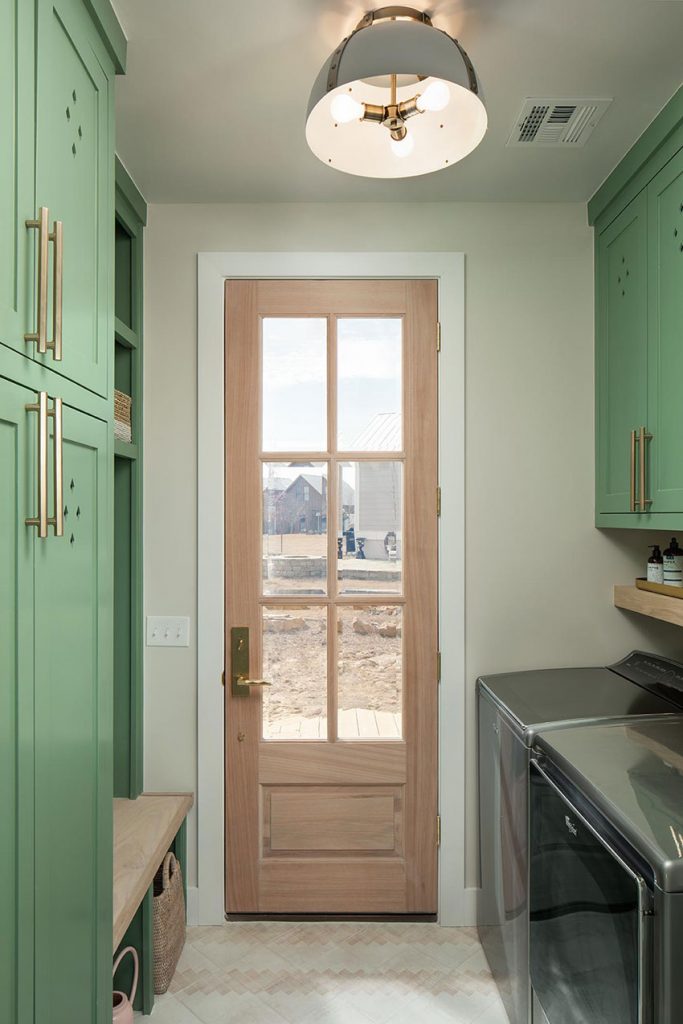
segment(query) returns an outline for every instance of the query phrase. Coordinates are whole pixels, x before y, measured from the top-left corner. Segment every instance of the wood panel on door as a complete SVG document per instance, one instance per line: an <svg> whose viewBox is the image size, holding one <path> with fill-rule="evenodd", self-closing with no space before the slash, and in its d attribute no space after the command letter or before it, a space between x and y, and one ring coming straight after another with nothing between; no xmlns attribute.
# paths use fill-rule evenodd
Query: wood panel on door
<svg viewBox="0 0 683 1024"><path fill-rule="evenodd" d="M226 617L225 621L226 909L229 913L434 913L436 909L437 823L437 287L435 281L231 281L226 283ZM232 695L231 629L249 629L249 678L272 684L245 686L246 696Z"/></svg>

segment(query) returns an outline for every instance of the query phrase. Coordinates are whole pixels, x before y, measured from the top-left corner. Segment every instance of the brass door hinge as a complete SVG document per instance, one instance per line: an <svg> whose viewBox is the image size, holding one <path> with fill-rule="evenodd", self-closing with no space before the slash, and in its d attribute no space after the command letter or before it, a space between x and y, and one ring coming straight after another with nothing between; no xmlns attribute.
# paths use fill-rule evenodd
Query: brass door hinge
<svg viewBox="0 0 683 1024"><path fill-rule="evenodd" d="M440 683L441 681L441 671L442 661L441 652L437 650L437 682Z"/></svg>
<svg viewBox="0 0 683 1024"><path fill-rule="evenodd" d="M224 670L221 674L221 684L224 688L225 684L225 674Z"/></svg>
<svg viewBox="0 0 683 1024"><path fill-rule="evenodd" d="M441 846L441 816L437 814L436 825L436 832L437 846Z"/></svg>
<svg viewBox="0 0 683 1024"><path fill-rule="evenodd" d="M437 352L441 352L441 323L437 320L436 329L436 348Z"/></svg>
<svg viewBox="0 0 683 1024"><path fill-rule="evenodd" d="M441 517L441 487L439 486L436 491L436 511L437 517Z"/></svg>

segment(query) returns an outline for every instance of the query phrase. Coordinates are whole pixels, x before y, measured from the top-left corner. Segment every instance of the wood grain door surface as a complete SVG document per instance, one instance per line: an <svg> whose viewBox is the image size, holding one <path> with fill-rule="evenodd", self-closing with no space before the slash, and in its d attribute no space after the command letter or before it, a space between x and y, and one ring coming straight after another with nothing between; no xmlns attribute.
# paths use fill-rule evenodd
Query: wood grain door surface
<svg viewBox="0 0 683 1024"><path fill-rule="evenodd" d="M226 909L228 913L435 913L437 902L437 287L435 281L226 281L225 415L226 443L225 597ZM249 628L249 678L272 684L247 686L247 696L233 696L231 685L231 631L235 627Z"/></svg>

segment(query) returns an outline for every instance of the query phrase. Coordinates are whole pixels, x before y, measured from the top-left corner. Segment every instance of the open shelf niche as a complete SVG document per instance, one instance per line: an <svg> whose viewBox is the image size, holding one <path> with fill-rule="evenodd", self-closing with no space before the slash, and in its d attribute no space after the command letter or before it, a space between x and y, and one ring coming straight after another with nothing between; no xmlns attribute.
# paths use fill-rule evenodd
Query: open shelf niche
<svg viewBox="0 0 683 1024"><path fill-rule="evenodd" d="M114 387L132 398L132 442L114 439L114 796L134 799L142 792L143 736L143 641L142 566L142 423L143 381L142 354L143 292L143 234L147 213L145 202L118 158L115 173L115 280Z"/></svg>

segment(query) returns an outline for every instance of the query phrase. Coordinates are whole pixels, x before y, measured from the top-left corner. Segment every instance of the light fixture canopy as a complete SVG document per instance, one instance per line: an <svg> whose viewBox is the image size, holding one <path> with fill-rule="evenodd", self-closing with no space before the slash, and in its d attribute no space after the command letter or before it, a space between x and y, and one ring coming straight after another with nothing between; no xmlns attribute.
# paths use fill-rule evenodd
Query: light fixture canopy
<svg viewBox="0 0 683 1024"><path fill-rule="evenodd" d="M455 164L479 145L487 129L487 117L476 72L466 52L454 38L433 26L428 14L408 7L390 6L367 13L324 63L311 92L305 133L311 150L324 164L355 175L382 178L405 177L429 173Z"/></svg>

